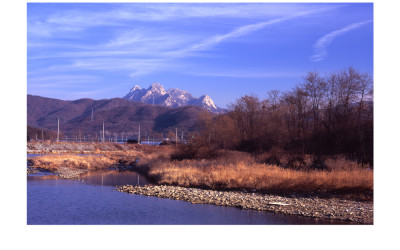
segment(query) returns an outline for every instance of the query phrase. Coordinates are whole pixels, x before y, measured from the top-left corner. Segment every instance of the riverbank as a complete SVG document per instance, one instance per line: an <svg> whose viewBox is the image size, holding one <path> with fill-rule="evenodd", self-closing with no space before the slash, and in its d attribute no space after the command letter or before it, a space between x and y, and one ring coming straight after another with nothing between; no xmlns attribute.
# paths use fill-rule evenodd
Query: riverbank
<svg viewBox="0 0 400 250"><path fill-rule="evenodd" d="M28 148L45 149L50 155L34 157L29 160L32 169L39 168L53 172L65 179L78 180L81 174L91 171L103 170L111 168L129 168L143 175L157 186L144 188L140 187L124 186L119 187L120 191L144 195L183 200L194 203L239 207L245 209L250 209L319 218L346 221L363 224L373 224L373 171L353 163L345 161L340 162L344 167L327 170L312 170L302 171L264 163L249 153L230 151L223 152L218 158L208 159L173 160L171 156L180 149L172 146L155 147L142 145L123 145L121 151L106 151L121 145L110 145L99 143L92 144L86 143L75 145L75 143L34 143L28 144ZM72 153L77 149L97 149L102 154L96 155L77 155ZM60 145L71 154L58 155L53 152L60 152ZM338 166L339 161L332 164Z"/></svg>
<svg viewBox="0 0 400 250"><path fill-rule="evenodd" d="M337 199L324 199L313 197L309 198L299 197L285 197L274 195L264 195L255 193L251 193L228 191L202 190L204 189L160 185L154 186L140 186L124 185L116 187L118 191L127 193L179 200L190 202L193 204L210 204L220 206L228 206L254 210L281 213L289 215L297 215L316 218L345 221L360 224L373 224L373 202L361 202Z"/></svg>
<svg viewBox="0 0 400 250"><path fill-rule="evenodd" d="M80 175L89 172L93 171L106 170L112 168L116 169L127 168L136 161L135 157L127 155L116 155L112 154L108 155L93 155L55 154L48 155L44 155L32 157L28 157L28 175L39 171L46 171L54 173L63 179L76 180L80 180Z"/></svg>
<svg viewBox="0 0 400 250"><path fill-rule="evenodd" d="M137 144L127 144L109 143L87 142L81 142L83 143L75 142L61 142L39 141L34 141L32 142L27 142L27 153L30 154L93 154L116 153L123 153L129 151L137 151Z"/></svg>

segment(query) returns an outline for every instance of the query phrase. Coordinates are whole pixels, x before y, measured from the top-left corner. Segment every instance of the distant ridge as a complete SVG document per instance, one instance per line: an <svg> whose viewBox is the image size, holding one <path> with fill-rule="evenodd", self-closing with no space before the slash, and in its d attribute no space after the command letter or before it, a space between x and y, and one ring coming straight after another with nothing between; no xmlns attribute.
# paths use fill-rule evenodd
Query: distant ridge
<svg viewBox="0 0 400 250"><path fill-rule="evenodd" d="M123 99L157 105L169 107L178 107L187 106L187 105L200 107L214 113L221 113L223 110L215 105L212 99L208 95L204 95L198 98L192 96L189 92L175 88L172 88L166 91L163 86L159 83L154 83L146 89L142 89L139 85L135 85L128 94L123 97Z"/></svg>
<svg viewBox="0 0 400 250"><path fill-rule="evenodd" d="M195 131L199 115L206 111L202 108L193 106L171 107L152 105L139 102L126 100L121 98L94 100L86 98L73 101L67 101L37 96L27 95L27 125L32 127L57 131L57 119L60 118L60 130L65 134L71 136L79 133L92 135L101 131L103 120L105 123L106 129L111 136L114 133L125 133L125 135L131 134L137 132L139 123L143 131L166 133L170 131L175 131L176 126L181 131Z"/></svg>

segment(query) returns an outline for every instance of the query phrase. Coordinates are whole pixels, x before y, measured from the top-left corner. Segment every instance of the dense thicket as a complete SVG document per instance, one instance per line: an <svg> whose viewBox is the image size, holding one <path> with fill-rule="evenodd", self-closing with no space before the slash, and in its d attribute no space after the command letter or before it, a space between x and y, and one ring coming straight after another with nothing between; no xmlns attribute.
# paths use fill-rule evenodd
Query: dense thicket
<svg viewBox="0 0 400 250"><path fill-rule="evenodd" d="M272 151L282 151L294 154L310 154L319 156L343 154L350 158L359 162L372 164L373 160L373 87L372 77L366 73L362 73L351 67L347 69L322 76L317 72L309 72L297 86L290 91L282 92L275 90L268 91L266 100L261 100L255 96L244 96L231 105L227 114L211 117L203 116L200 125L202 133L193 142L192 147L186 147L186 151L194 150L199 147L206 152L214 152L218 149L232 149L256 153Z"/></svg>

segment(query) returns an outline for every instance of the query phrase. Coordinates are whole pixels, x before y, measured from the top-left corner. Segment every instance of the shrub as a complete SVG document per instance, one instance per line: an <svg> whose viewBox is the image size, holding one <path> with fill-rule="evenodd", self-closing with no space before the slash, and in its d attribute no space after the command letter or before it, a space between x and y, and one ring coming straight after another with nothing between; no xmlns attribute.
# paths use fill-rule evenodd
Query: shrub
<svg viewBox="0 0 400 250"><path fill-rule="evenodd" d="M315 170L326 170L327 168L326 164L325 163L325 159L322 158L324 157L317 156L319 157L314 157L314 158L310 166L310 169Z"/></svg>
<svg viewBox="0 0 400 250"><path fill-rule="evenodd" d="M217 152L218 156L216 159L218 162L225 163L238 163L242 162L251 163L256 163L256 159L252 154L245 152L229 150L220 150Z"/></svg>
<svg viewBox="0 0 400 250"><path fill-rule="evenodd" d="M191 144L185 145L187 144L181 144L175 152L171 154L171 160L175 160L194 159L214 159L218 157L218 150L210 146Z"/></svg>
<svg viewBox="0 0 400 250"><path fill-rule="evenodd" d="M303 171L308 170L307 163L306 165L305 159L303 155L294 155L289 158L288 163L283 167L296 170L301 170Z"/></svg>
<svg viewBox="0 0 400 250"><path fill-rule="evenodd" d="M326 169L330 171L341 170L352 170L359 169L363 168L363 166L354 161L351 161L346 158L346 156L342 155L338 155L340 156L333 156L329 158L325 159L324 164L326 165Z"/></svg>

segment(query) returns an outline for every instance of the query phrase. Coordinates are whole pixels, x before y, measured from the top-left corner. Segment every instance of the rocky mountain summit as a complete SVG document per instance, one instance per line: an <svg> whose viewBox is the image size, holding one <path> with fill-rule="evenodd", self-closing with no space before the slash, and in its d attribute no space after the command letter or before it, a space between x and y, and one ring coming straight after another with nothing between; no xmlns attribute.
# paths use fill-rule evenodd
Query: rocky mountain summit
<svg viewBox="0 0 400 250"><path fill-rule="evenodd" d="M213 101L208 95L204 95L198 98L192 96L189 92L175 88L173 88L166 90L164 88L160 83L153 83L148 89L142 89L139 85L135 85L128 94L122 98L133 101L137 101L145 103L170 107L179 107L188 105L193 106L197 106L205 109L212 112L218 113L223 111L215 105Z"/></svg>

